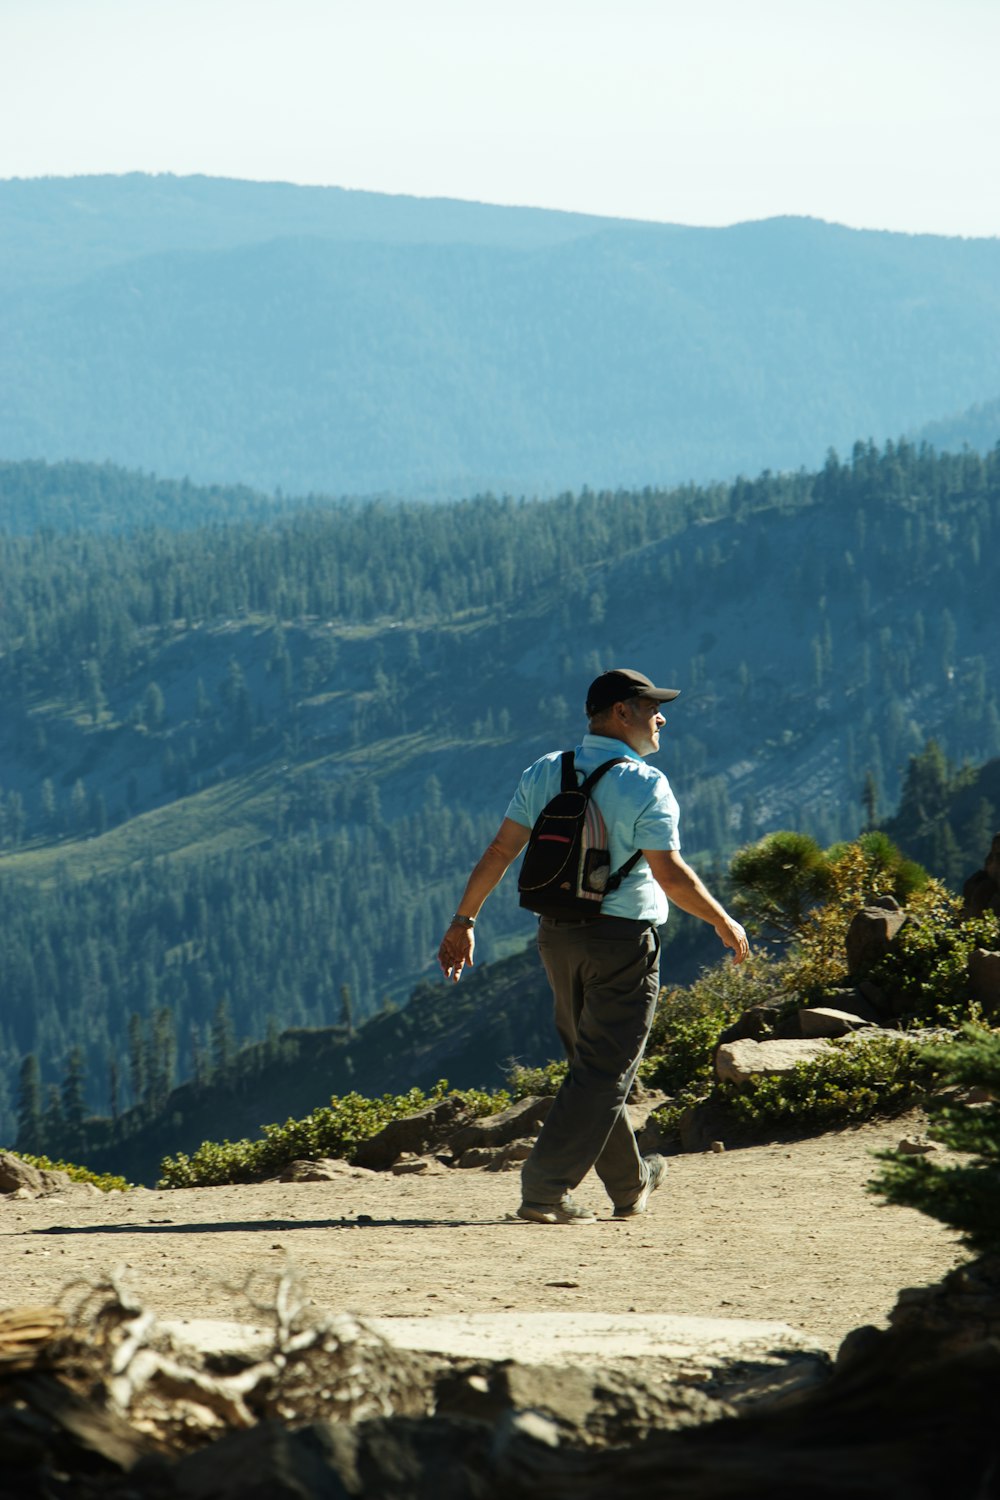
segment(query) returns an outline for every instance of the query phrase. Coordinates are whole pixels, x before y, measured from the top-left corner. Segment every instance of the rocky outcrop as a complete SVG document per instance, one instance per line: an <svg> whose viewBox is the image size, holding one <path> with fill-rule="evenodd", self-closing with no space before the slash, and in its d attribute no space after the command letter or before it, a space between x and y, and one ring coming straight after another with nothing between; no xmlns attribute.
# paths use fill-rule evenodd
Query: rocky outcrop
<svg viewBox="0 0 1000 1500"><path fill-rule="evenodd" d="M17 1197L39 1197L68 1190L72 1187L92 1188L89 1184L74 1184L68 1174L61 1170L39 1169L10 1152L0 1151L0 1194Z"/></svg>
<svg viewBox="0 0 1000 1500"><path fill-rule="evenodd" d="M991 1020L1000 1015L1000 952L977 948L970 954L969 967L969 984L972 998L982 1006L985 1016Z"/></svg>
<svg viewBox="0 0 1000 1500"><path fill-rule="evenodd" d="M381 1130L358 1146L353 1155L354 1165L380 1171L389 1170L397 1159L405 1153L419 1155L435 1148L452 1132L470 1122L471 1114L458 1096L450 1095L418 1112L387 1123Z"/></svg>
<svg viewBox="0 0 1000 1500"><path fill-rule="evenodd" d="M990 912L1000 915L1000 831L994 837L983 868L972 875L965 883L963 890L963 916L974 917Z"/></svg>
<svg viewBox="0 0 1000 1500"><path fill-rule="evenodd" d="M746 1039L722 1045L716 1053L715 1066L717 1077L722 1081L742 1085L754 1078L788 1074L800 1063L818 1061L830 1052L830 1042L821 1038L810 1040L773 1040L761 1042Z"/></svg>
<svg viewBox="0 0 1000 1500"><path fill-rule="evenodd" d="M908 919L906 914L892 896L875 899L855 915L848 928L845 938L848 972L852 978L862 978L888 953L893 942Z"/></svg>

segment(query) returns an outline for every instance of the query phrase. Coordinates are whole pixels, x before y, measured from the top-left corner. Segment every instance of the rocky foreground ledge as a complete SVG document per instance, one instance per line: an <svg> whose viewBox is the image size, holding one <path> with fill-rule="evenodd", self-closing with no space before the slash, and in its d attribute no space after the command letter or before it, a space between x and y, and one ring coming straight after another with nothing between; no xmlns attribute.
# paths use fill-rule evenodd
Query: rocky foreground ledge
<svg viewBox="0 0 1000 1500"><path fill-rule="evenodd" d="M1000 1473L1000 1261L981 1261L957 1269L936 1287L902 1293L888 1330L860 1329L849 1335L833 1363L785 1325L647 1318L649 1342L639 1358L631 1320L624 1356L575 1320L566 1318L562 1363L537 1359L560 1346L551 1326L533 1346L529 1320L506 1320L516 1350L495 1346L495 1359L462 1351L490 1345L481 1319L375 1319L318 1316L287 1276L256 1327L161 1323L116 1276L100 1287L80 1288L70 1309L26 1308L0 1315L0 1497L21 1500L53 1497L175 1500L321 1500L360 1495L385 1500L532 1500L676 1497L680 1500L798 1500L849 1495L881 1500L993 1496Z"/></svg>

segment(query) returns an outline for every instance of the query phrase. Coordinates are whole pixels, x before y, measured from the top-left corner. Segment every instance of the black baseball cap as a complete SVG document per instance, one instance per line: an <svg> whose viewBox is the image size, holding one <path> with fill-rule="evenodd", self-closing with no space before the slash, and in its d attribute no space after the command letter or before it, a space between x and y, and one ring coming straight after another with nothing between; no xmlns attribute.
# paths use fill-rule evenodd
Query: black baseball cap
<svg viewBox="0 0 1000 1500"><path fill-rule="evenodd" d="M588 691L586 703L586 712L589 718L600 713L618 702L637 697L644 697L665 703L676 698L680 690L658 687L645 675L633 669L612 669L603 673L592 682Z"/></svg>

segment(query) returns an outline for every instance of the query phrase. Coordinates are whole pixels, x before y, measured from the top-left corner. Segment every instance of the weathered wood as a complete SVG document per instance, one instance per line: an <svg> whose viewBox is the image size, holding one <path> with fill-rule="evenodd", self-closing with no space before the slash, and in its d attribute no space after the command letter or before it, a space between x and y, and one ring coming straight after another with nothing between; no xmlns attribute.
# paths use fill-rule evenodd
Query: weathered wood
<svg viewBox="0 0 1000 1500"><path fill-rule="evenodd" d="M61 1309L49 1306L30 1307L0 1311L0 1378L16 1372L32 1368L47 1357L52 1343L65 1329L67 1320L65 1313Z"/></svg>

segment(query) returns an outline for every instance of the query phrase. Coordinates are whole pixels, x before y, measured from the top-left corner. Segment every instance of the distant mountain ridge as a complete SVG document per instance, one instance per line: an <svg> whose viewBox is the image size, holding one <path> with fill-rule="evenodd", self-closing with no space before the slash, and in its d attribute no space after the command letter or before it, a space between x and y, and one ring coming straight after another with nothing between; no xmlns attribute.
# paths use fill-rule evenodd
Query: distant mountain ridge
<svg viewBox="0 0 1000 1500"><path fill-rule="evenodd" d="M817 221L785 219L706 229L282 185L136 177L0 182L0 457L109 460L172 477L298 493L388 493L419 497L672 483L819 463L828 445L847 446L859 434L890 437L994 397L1000 386L1000 240L965 241L855 231Z"/></svg>

